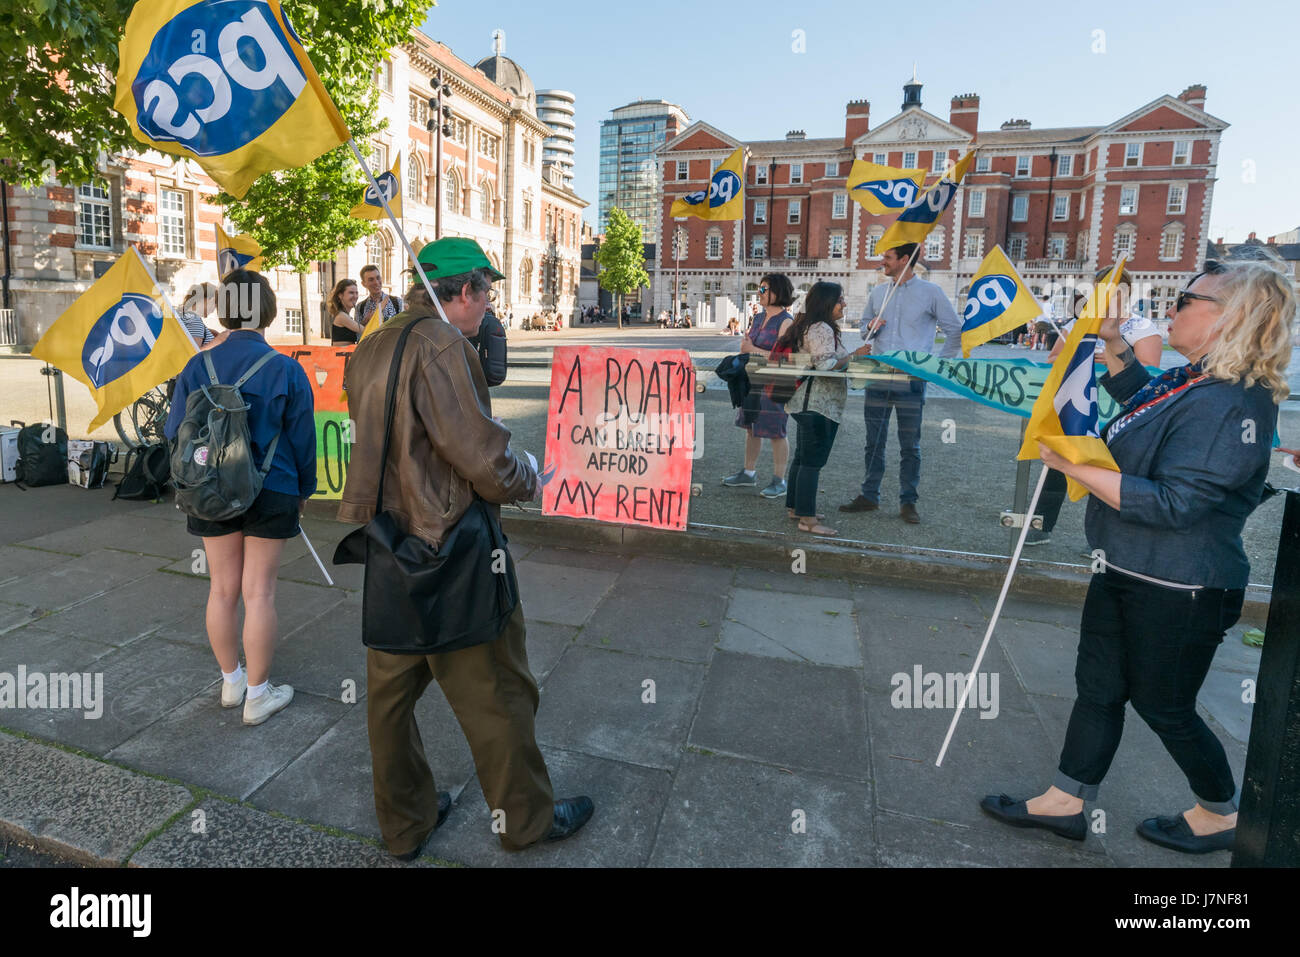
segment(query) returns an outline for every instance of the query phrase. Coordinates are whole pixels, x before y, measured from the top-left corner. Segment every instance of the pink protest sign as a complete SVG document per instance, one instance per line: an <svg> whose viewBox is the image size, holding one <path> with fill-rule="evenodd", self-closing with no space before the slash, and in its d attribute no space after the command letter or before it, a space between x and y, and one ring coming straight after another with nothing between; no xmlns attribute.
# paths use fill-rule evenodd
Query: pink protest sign
<svg viewBox="0 0 1300 957"><path fill-rule="evenodd" d="M587 518L605 522L685 530L691 481L691 461L695 454L695 372L687 350L564 346L554 349L548 413L543 498L543 514Z"/></svg>

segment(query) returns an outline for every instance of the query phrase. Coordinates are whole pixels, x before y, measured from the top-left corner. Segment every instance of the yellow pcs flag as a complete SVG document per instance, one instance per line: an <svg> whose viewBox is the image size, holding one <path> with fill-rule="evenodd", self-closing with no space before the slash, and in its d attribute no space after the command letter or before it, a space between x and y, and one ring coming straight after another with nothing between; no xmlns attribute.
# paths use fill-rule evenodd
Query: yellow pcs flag
<svg viewBox="0 0 1300 957"><path fill-rule="evenodd" d="M738 220L744 218L744 173L743 148L737 148L717 169L712 175L708 189L685 194L673 202L670 211L671 217L692 217L713 221Z"/></svg>
<svg viewBox="0 0 1300 957"><path fill-rule="evenodd" d="M402 217L402 193L400 169L401 159L400 153L396 158L391 170L380 174L375 178L379 188L392 211L394 217ZM351 211L351 217L367 220L378 220L386 218L386 214L379 196L372 185L366 185L362 199Z"/></svg>
<svg viewBox="0 0 1300 957"><path fill-rule="evenodd" d="M133 246L50 326L31 352L89 387L99 409L87 428L92 432L151 388L177 375L197 350L192 339L161 294L154 277Z"/></svg>
<svg viewBox="0 0 1300 957"><path fill-rule="evenodd" d="M262 250L259 244L249 236L241 235L231 236L225 232L221 225L216 224L218 279L223 280L232 272L238 269L261 270L263 265L261 256Z"/></svg>
<svg viewBox="0 0 1300 957"><path fill-rule="evenodd" d="M154 149L195 159L222 189L241 199L257 177L270 170L297 168L351 139L350 134L277 0L139 0L133 8L120 43L115 108L127 119L136 138Z"/></svg>
<svg viewBox="0 0 1300 957"><path fill-rule="evenodd" d="M847 194L872 214L883 215L900 212L910 207L915 201L924 182L926 171L920 168L913 169L895 168L877 164L858 158L853 164L846 183Z"/></svg>
<svg viewBox="0 0 1300 957"><path fill-rule="evenodd" d="M1038 318L1043 311L1000 247L995 245L982 262L970 285L963 315L961 341L963 357L968 358L973 348Z"/></svg>
<svg viewBox="0 0 1300 957"><path fill-rule="evenodd" d="M1100 327L1117 287L1117 280L1123 271L1125 260L1121 259L1098 285L1074 325L1034 405L1018 458L1025 461L1040 458L1037 445L1041 442L1073 463L1095 465L1115 471L1119 470L1100 435L1095 368L1095 348ZM1068 479L1068 491L1071 501L1078 501L1088 490L1072 479Z"/></svg>
<svg viewBox="0 0 1300 957"><path fill-rule="evenodd" d="M973 160L974 150L968 153L936 183L918 197L913 204L903 211L895 222L890 225L875 247L877 255L897 246L910 243L924 243L926 238L955 198L959 186Z"/></svg>

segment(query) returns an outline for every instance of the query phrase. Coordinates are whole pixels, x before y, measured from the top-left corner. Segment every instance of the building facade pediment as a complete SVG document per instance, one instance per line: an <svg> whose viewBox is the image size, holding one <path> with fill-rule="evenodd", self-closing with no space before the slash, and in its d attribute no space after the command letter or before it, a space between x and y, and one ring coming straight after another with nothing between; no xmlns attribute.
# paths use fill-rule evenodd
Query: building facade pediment
<svg viewBox="0 0 1300 957"><path fill-rule="evenodd" d="M1230 124L1171 95L1164 95L1098 131L1098 135L1116 134L1126 132L1156 132L1162 129L1223 131ZM1184 122L1179 123L1176 117Z"/></svg>
<svg viewBox="0 0 1300 957"><path fill-rule="evenodd" d="M702 121L696 121L672 139L668 141L655 152L666 153L694 151L713 151L724 150L733 151L742 145L740 141Z"/></svg>
<svg viewBox="0 0 1300 957"><path fill-rule="evenodd" d="M968 132L919 108L913 108L899 114L854 140L853 147L922 143L947 144L957 143L961 144L970 143L973 138Z"/></svg>

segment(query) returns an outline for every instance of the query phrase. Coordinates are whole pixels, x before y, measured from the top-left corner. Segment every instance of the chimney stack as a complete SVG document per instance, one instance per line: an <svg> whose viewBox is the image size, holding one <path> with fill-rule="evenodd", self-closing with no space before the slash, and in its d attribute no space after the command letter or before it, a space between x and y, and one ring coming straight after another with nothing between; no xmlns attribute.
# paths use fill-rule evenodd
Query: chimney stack
<svg viewBox="0 0 1300 957"><path fill-rule="evenodd" d="M845 123L845 147L851 146L854 141L869 130L869 117L870 105L868 99L850 101L847 105Z"/></svg>
<svg viewBox="0 0 1300 957"><path fill-rule="evenodd" d="M1205 84L1195 84L1186 88L1177 98L1197 109L1204 110L1207 91Z"/></svg>
<svg viewBox="0 0 1300 957"><path fill-rule="evenodd" d="M979 110L979 95L974 93L954 96L951 101L950 110L950 123L967 132L973 137L977 135Z"/></svg>
<svg viewBox="0 0 1300 957"><path fill-rule="evenodd" d="M788 141L801 141L806 139L806 134L804 130L792 130L787 132L785 139Z"/></svg>

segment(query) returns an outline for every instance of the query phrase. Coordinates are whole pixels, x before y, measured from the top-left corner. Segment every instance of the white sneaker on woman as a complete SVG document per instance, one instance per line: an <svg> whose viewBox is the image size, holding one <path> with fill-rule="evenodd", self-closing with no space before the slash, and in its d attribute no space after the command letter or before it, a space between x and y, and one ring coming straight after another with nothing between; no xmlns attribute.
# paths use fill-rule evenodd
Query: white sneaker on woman
<svg viewBox="0 0 1300 957"><path fill-rule="evenodd" d="M245 671L236 682L226 682L223 678L221 693L221 706L228 709L237 707L243 704L247 688L247 674Z"/></svg>
<svg viewBox="0 0 1300 957"><path fill-rule="evenodd" d="M266 690L262 695L255 699L247 699L244 705L243 724L251 726L258 725L264 722L275 713L288 706L293 697L293 688L288 685L275 686L268 683Z"/></svg>

